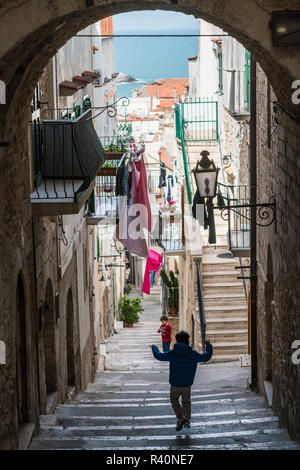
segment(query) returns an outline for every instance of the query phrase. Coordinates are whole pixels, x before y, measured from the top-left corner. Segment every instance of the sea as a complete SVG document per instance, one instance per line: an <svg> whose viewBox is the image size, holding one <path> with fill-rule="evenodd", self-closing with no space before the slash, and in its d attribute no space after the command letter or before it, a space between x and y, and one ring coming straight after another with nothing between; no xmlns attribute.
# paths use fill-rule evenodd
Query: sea
<svg viewBox="0 0 300 470"><path fill-rule="evenodd" d="M158 79L163 78L184 78L188 77L188 58L197 55L198 45L198 37L139 37L130 38L118 37L114 39L114 49L115 71L129 75L137 80L136 82L117 84L117 97L128 96L130 99L132 90L153 82ZM159 31L135 31L134 34L199 34L197 29L175 31L171 30ZM132 34L132 31L119 31L114 34Z"/></svg>

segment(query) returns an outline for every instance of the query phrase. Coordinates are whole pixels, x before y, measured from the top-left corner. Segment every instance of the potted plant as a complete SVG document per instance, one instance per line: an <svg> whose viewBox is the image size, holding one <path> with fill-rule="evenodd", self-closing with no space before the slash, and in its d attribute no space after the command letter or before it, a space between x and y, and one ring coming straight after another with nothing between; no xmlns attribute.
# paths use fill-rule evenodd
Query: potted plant
<svg viewBox="0 0 300 470"><path fill-rule="evenodd" d="M121 321L123 321L124 327L133 327L135 322L136 324L139 320L138 314L143 312L144 308L143 310L141 303L141 299L138 297L131 299L127 295L123 295L119 302L119 308L121 312Z"/></svg>
<svg viewBox="0 0 300 470"><path fill-rule="evenodd" d="M128 296L131 292L132 290L132 288L130 284L129 284L128 283L125 287L125 291Z"/></svg>
<svg viewBox="0 0 300 470"><path fill-rule="evenodd" d="M178 279L175 275L173 271L170 271L169 276L167 275L166 271L162 269L160 273L162 279L164 283L168 288L168 301L169 315L175 315L178 313L179 307L179 292Z"/></svg>

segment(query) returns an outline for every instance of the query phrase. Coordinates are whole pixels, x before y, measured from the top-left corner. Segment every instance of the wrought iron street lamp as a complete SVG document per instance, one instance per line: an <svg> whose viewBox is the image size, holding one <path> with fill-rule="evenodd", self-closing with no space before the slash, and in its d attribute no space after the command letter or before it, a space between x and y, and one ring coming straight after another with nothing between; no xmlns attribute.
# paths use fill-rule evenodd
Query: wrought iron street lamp
<svg viewBox="0 0 300 470"><path fill-rule="evenodd" d="M247 204L234 204L224 205L220 205L214 206L213 199L217 194L218 174L219 170L216 166L213 160L208 158L209 152L205 150L199 154L203 157L197 163L196 167L193 171L200 198L206 198L206 204L208 213L209 237L209 243L215 243L215 225L214 221L213 210L217 209L221 210L221 215L222 219L227 221L229 218L229 211L233 211L240 216L250 221L253 220L245 214L244 210L240 211L240 209L250 208L255 210L258 209L257 216L258 214L259 221L255 221L255 224L259 226L270 226L275 220L275 232L276 230L276 202L275 197L267 203Z"/></svg>
<svg viewBox="0 0 300 470"><path fill-rule="evenodd" d="M217 188L217 181L219 169L215 165L214 161L208 158L209 152L205 150L200 153L202 157L200 161L198 160L196 167L193 171L197 187L200 197L205 198L212 198L216 196Z"/></svg>
<svg viewBox="0 0 300 470"><path fill-rule="evenodd" d="M206 203L208 216L209 234L209 243L214 244L216 243L216 236L214 216L214 211L213 199L216 195L217 191L217 183L219 168L217 168L213 160L208 159L209 151L203 150L200 154L202 158L197 163L196 167L193 171L198 191L201 198L205 198L207 199Z"/></svg>

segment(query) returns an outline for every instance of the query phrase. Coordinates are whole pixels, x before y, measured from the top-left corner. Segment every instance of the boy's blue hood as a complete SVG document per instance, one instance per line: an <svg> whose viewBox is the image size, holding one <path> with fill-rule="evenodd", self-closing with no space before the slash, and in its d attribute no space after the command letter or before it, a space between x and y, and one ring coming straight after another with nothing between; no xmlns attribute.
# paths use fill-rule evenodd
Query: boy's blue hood
<svg viewBox="0 0 300 470"><path fill-rule="evenodd" d="M188 345L184 343L176 343L173 348L174 352L177 356L185 356L189 354L192 350L191 346Z"/></svg>

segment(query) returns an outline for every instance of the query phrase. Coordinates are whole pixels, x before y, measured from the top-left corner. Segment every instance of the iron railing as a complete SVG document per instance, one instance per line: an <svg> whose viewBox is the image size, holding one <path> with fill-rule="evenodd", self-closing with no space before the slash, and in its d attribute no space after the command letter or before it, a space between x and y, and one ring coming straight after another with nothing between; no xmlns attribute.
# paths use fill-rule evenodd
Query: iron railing
<svg viewBox="0 0 300 470"><path fill-rule="evenodd" d="M212 141L217 141L218 135L218 102L212 99L206 98L200 98L197 100L193 98L188 98L183 102L179 103L181 117L183 124L185 142Z"/></svg>
<svg viewBox="0 0 300 470"><path fill-rule="evenodd" d="M205 346L206 328L206 320L204 303L203 290L202 281L201 268L200 261L197 261L197 285L198 303L199 315L200 329L201 335L202 351L204 354L205 350Z"/></svg>
<svg viewBox="0 0 300 470"><path fill-rule="evenodd" d="M228 246L229 250L246 249L250 249L250 231L251 209L250 207L239 207L238 209L234 209L234 205L246 205L250 203L250 191L251 187L248 185L225 185L221 183L218 183L218 187L226 203L230 208L226 210L226 217L228 221Z"/></svg>
<svg viewBox="0 0 300 470"><path fill-rule="evenodd" d="M192 202L192 191L189 171L186 150L185 146L184 131L184 121L182 115L181 116L180 104L175 104L175 116L176 136L179 140L180 138L184 168L185 178L187 191L188 201L191 208Z"/></svg>
<svg viewBox="0 0 300 470"><path fill-rule="evenodd" d="M161 192L161 188L159 188L160 175L157 173L152 173L148 172L148 191L155 194L159 194Z"/></svg>
<svg viewBox="0 0 300 470"><path fill-rule="evenodd" d="M162 247L166 251L180 251L184 250L184 242L182 234L182 219L176 219L177 215L169 214L166 218L159 210L158 225L157 230L155 230L155 235L151 235L152 239L156 240L157 244Z"/></svg>
<svg viewBox="0 0 300 470"><path fill-rule="evenodd" d="M94 212L96 216L103 217L117 217L119 210L119 196L116 196L116 178L117 168L122 162L126 155L126 152L120 158L107 156L106 167L104 164L96 178L96 183L94 193Z"/></svg>
<svg viewBox="0 0 300 470"><path fill-rule="evenodd" d="M77 202L82 192L88 189L105 160L105 153L91 120L91 113L89 109L76 120L33 120L30 124L32 132L32 143L35 193L31 195L31 201L49 199L68 199Z"/></svg>

